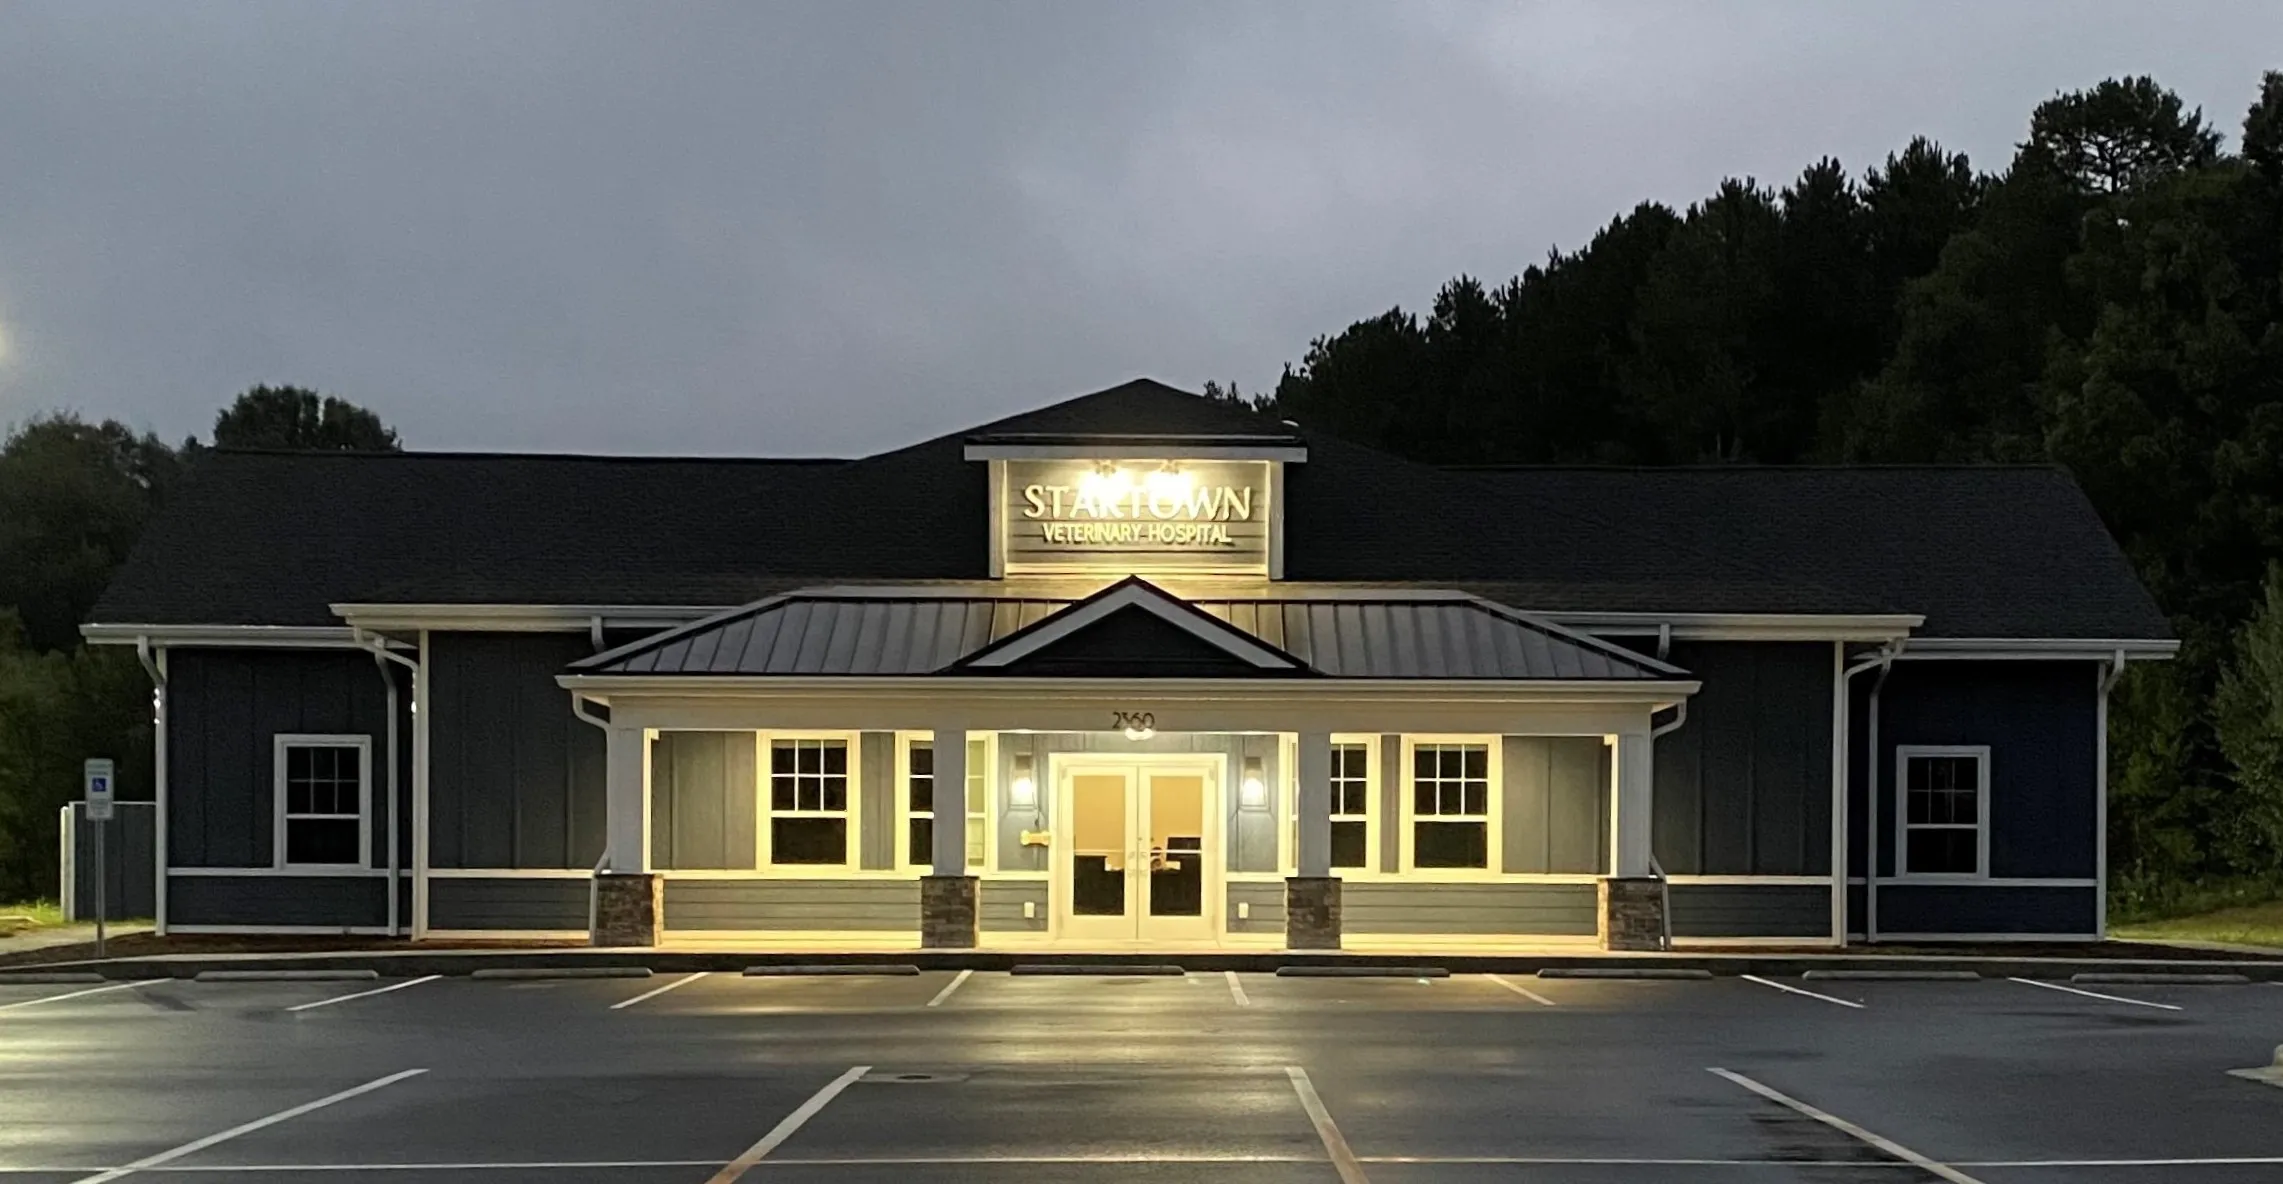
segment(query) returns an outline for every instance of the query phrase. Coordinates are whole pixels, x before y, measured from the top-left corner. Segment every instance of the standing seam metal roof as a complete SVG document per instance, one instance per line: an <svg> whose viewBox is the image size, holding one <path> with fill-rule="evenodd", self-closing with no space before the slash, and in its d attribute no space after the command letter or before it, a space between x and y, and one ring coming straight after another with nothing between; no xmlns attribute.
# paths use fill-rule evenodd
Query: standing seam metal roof
<svg viewBox="0 0 2283 1184"><path fill-rule="evenodd" d="M957 661L1080 603L1079 599L817 591L776 597L576 663L576 674L763 676L804 675L847 676L924 675L945 672ZM1545 680L1656 680L1686 676L1678 669L1481 599L1454 594L1378 598L1298 599L1204 599L1185 602L1256 639L1291 654L1317 674L1338 678Z"/></svg>

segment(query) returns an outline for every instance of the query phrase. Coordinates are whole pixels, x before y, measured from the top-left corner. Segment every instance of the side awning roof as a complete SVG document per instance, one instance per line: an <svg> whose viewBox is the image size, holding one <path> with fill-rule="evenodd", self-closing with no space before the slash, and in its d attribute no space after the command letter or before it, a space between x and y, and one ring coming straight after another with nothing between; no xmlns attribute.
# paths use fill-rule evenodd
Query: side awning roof
<svg viewBox="0 0 2283 1184"><path fill-rule="evenodd" d="M987 675L1296 677L1378 679L1658 681L1687 677L1684 670L1459 591L1381 591L1185 600L1137 576L1082 598L994 596L942 589L824 588L774 597L575 663L572 675L841 676Z"/></svg>

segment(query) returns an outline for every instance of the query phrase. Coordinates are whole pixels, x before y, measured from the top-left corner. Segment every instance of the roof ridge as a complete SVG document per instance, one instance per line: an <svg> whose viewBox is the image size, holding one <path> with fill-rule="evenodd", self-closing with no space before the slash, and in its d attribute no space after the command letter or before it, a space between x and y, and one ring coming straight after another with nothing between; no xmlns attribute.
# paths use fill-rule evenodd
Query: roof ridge
<svg viewBox="0 0 2283 1184"><path fill-rule="evenodd" d="M1861 472L1982 471L2066 472L2065 467L2055 462L1884 462L1870 463L1703 464L1699 463L1666 465L1640 464L1547 463L1475 464L1440 466L1446 471L1464 473L1563 472L1751 474L1775 472Z"/></svg>
<svg viewBox="0 0 2283 1184"><path fill-rule="evenodd" d="M818 456L756 457L748 456L623 454L556 452L524 452L500 450L305 450L232 446L206 449L212 455L278 458L376 461L387 460L464 460L475 461L518 460L623 464L688 464L822 466L849 464L850 458Z"/></svg>

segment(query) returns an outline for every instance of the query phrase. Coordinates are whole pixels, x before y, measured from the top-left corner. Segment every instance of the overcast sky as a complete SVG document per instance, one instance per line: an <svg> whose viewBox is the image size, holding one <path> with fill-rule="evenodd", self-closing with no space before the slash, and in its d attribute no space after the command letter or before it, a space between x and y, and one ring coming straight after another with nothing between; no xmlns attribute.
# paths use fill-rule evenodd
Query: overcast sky
<svg viewBox="0 0 2283 1184"><path fill-rule="evenodd" d="M209 430L215 409L256 381L313 385L375 408L415 447L734 454L862 454L1144 374L1193 388L1209 377L1264 390L1312 338L1399 303L1418 308L1454 273L1501 279L1644 198L1684 205L1732 173L1780 183L1826 153L1858 172L1919 132L1998 167L2039 99L2122 72L2152 72L2234 135L2263 68L2283 67L2283 3L1327 3L577 3L229 3L0 0L0 424L62 406L179 436Z"/></svg>

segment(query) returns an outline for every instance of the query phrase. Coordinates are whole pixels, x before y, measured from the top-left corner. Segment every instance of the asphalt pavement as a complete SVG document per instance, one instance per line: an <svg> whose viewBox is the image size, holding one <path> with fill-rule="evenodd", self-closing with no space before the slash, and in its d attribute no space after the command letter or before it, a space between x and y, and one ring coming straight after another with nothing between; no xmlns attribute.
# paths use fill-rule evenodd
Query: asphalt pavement
<svg viewBox="0 0 2283 1184"><path fill-rule="evenodd" d="M1461 974L1445 979L1300 979L1253 973L1134 978L933 972L910 977L749 978L729 973L529 982L442 977L342 982L0 984L0 1182L191 1181L763 1182L1311 1181L1746 1184L1917 1181L2239 1184L2283 1179L2283 1090L2224 1072L2268 1062L2283 1037L2283 985L2083 987L2061 982L1586 981Z"/></svg>

